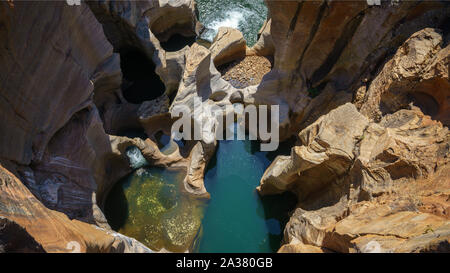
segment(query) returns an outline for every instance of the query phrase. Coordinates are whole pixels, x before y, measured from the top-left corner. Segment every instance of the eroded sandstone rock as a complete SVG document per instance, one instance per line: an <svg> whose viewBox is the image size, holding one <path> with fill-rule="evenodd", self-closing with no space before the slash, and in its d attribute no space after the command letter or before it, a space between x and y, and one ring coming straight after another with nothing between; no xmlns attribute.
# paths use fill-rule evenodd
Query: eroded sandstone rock
<svg viewBox="0 0 450 273"><path fill-rule="evenodd" d="M239 30L227 27L220 27L218 32L213 42L209 48L211 52L211 57L216 67L227 63L240 58L244 57L246 54L246 42L242 34Z"/></svg>
<svg viewBox="0 0 450 273"><path fill-rule="evenodd" d="M37 200L31 192L11 173L0 166L0 217L2 223L6 223L4 219L8 219L6 224L10 227L12 222L19 226L14 228L14 232L21 233L27 241L23 241L21 245L12 246L13 240L9 240L6 246L6 250L13 246L15 251L35 251L56 252L117 252L121 251L146 252L151 252L151 250L134 240L124 236L78 220L71 220L63 213L48 209ZM2 236L10 236L12 231L2 230Z"/></svg>
<svg viewBox="0 0 450 273"><path fill-rule="evenodd" d="M448 251L450 235L446 211L450 206L448 197L449 153L449 142L450 134L447 127L425 115L417 107L401 110L386 116L378 123L370 122L351 104L345 104L332 111L302 131L299 135L302 146L293 146L291 156L279 156L269 167L261 180L260 192L264 194L290 190L296 193L299 199L298 205L285 229L285 243L289 244L282 251L314 251L306 247L293 247L298 243L339 252L403 252ZM347 128L357 129L359 124L360 131L353 134ZM345 132L345 136L339 136L339 132ZM336 135L337 142L332 141Z"/></svg>
<svg viewBox="0 0 450 273"><path fill-rule="evenodd" d="M434 119L439 120L447 127L450 123L449 117L450 105L450 101L449 97L450 91L449 71L450 57L450 44L445 47L441 31L436 29L426 28L414 34L398 49L396 53L384 66L382 70L372 82L366 92L365 98L357 102L361 108L361 112L367 116L375 120L379 120L383 114L395 112L411 103L421 108L423 112L429 115Z"/></svg>
<svg viewBox="0 0 450 273"><path fill-rule="evenodd" d="M264 194L279 192L294 188L302 188L296 193L304 198L310 194L343 175L349 170L355 157L354 153L354 149L357 143L363 134L365 129L368 125L368 120L358 112L355 106L351 103L347 103L324 116L302 131L299 135L302 145L293 147L290 157L284 156L276 158L266 171L261 181L260 192Z"/></svg>
<svg viewBox="0 0 450 273"><path fill-rule="evenodd" d="M130 238L125 241L120 237L114 237L97 202L102 199L114 182L127 172L127 166L108 159L114 156L108 136L105 132L101 118L105 112L99 111L94 102L103 106L116 98L121 99L119 90L121 74L117 55L105 37L102 27L86 5L71 7L64 2L56 2L49 5L43 2L19 3L11 7L2 1L0 7L3 43L0 52L2 66L0 95L4 98L2 107L0 161L22 181L3 170L8 178L2 181L0 215L12 223L11 227L23 228L48 252L67 252L66 244L73 240L81 243L81 251L150 251ZM122 122L112 119L111 124L104 127L111 128ZM123 113L136 111L125 107L117 112ZM24 41L29 39L34 41L28 45ZM134 118L117 117L128 121ZM31 33L25 26L33 26ZM94 99L93 89L98 91Z"/></svg>
<svg viewBox="0 0 450 273"><path fill-rule="evenodd" d="M266 20L261 28L258 33L258 40L255 45L252 46L247 52L248 55L254 55L252 54L263 56L273 56L275 51L275 49L272 38L271 33L271 18L267 19Z"/></svg>
<svg viewBox="0 0 450 273"><path fill-rule="evenodd" d="M364 1L266 1L269 13L272 40L275 41L274 67L265 77L254 96L254 102L258 104L280 104L280 138L285 139L296 133L333 109L352 100L354 92L371 81L390 54L394 51L412 34L427 27L444 28L446 19L450 13L450 4L436 1L429 2L401 1L383 2L381 6L370 6Z"/></svg>

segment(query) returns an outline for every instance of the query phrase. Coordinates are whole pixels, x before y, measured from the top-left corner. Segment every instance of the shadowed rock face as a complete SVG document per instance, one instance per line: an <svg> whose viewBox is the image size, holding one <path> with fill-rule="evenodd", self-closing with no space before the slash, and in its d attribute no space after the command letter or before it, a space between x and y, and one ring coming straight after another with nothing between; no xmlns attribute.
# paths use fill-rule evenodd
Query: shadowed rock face
<svg viewBox="0 0 450 273"><path fill-rule="evenodd" d="M66 245L71 240L80 242L82 251L116 251L149 250L131 239L123 236L119 238L109 231L103 214L97 205L97 195L101 195L127 171L121 161L107 160L114 156L109 139L93 100L94 86L105 93L114 95L120 82L119 60L105 37L101 26L86 5L74 8L70 7L64 2L55 2L50 5L43 2L18 2L11 6L4 2L0 4L1 43L0 52L1 66L0 75L0 126L2 133L0 137L0 164L15 174L0 170L7 173L0 186L1 205L0 216L16 223L7 227L21 226L38 244L31 243L29 247L41 245L46 252L67 252ZM12 246L7 243L6 248L16 248L28 246ZM95 224L107 230L98 229L89 224ZM18 229L18 236L27 236ZM93 243L98 235L99 243Z"/></svg>
<svg viewBox="0 0 450 273"><path fill-rule="evenodd" d="M122 50L120 54L121 66L121 70L123 74L124 82L122 86L122 93L126 101L135 104L139 104L143 102L155 99L163 94L165 90L165 86L161 81L159 77L155 72L155 67L151 60L137 50Z"/></svg>
<svg viewBox="0 0 450 273"><path fill-rule="evenodd" d="M41 245L35 241L33 237L30 236L25 229L16 223L6 218L0 218L0 253L41 253L45 252Z"/></svg>

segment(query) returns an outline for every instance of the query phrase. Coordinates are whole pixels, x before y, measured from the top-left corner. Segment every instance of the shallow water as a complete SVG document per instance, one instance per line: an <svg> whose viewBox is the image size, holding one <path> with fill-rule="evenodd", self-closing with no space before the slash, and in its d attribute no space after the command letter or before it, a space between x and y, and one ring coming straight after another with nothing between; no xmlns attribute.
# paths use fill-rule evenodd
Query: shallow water
<svg viewBox="0 0 450 273"><path fill-rule="evenodd" d="M209 164L205 176L205 187L212 196L207 205L204 200L198 200L184 190L183 180L185 175L185 170L172 170L153 167L146 167L148 163L137 148L132 146L126 150L131 164L136 170L113 187L105 202L105 214L111 227L121 233L136 239L154 250L165 249L176 252L192 251L197 252L273 252L279 249L285 224L288 220L288 213L295 206L296 200L292 194L287 193L276 196L260 197L255 190L265 170L278 154L289 154L291 142L281 143L279 150L272 152L259 152L260 145L258 141L220 140L215 155ZM161 133L157 138L160 146L166 147L171 142Z"/></svg>
<svg viewBox="0 0 450 273"><path fill-rule="evenodd" d="M231 27L239 29L243 34L249 46L256 44L257 36L259 30L262 26L267 16L267 8L265 5L263 0L196 0L197 6L199 13L199 19L205 26L208 30L200 37L206 40L212 41L220 27Z"/></svg>
<svg viewBox="0 0 450 273"><path fill-rule="evenodd" d="M115 185L109 194L105 203L105 212L108 222L113 229L121 233L136 239L154 250L166 249L175 252L183 252L192 248L200 226L203 213L203 207L200 201L194 199L184 191L182 183L185 171L170 170L152 167L150 168L140 168Z"/></svg>
<svg viewBox="0 0 450 273"><path fill-rule="evenodd" d="M284 227L288 219L288 211L294 207L296 200L294 196L288 193L276 196L269 196L261 198L255 190L265 170L274 158L276 154L289 152L282 149L288 147L281 147L276 153L259 152L259 143L255 141L233 141L220 141L215 158L209 165L205 177L205 185L211 197L202 222L202 231L197 252L273 252L279 249Z"/></svg>

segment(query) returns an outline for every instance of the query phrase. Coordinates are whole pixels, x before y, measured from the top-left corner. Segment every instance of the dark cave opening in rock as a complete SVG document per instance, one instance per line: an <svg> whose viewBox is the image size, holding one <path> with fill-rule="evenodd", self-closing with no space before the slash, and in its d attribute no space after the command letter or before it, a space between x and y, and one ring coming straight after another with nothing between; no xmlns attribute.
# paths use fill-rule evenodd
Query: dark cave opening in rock
<svg viewBox="0 0 450 273"><path fill-rule="evenodd" d="M411 92L407 94L407 97L409 101L413 102L413 104L421 109L423 113L432 117L436 118L436 114L437 116L439 112L439 103L431 95L421 92Z"/></svg>
<svg viewBox="0 0 450 273"><path fill-rule="evenodd" d="M149 137L148 136L143 128L122 128L121 130L117 131L116 135L121 136L125 136L129 138L139 138L143 140L145 140Z"/></svg>
<svg viewBox="0 0 450 273"><path fill-rule="evenodd" d="M191 36L187 37L177 33L173 35L168 39L169 40L160 43L161 47L166 51L169 52L173 52L178 51L182 49L186 46L190 46L196 41L196 37L195 36Z"/></svg>
<svg viewBox="0 0 450 273"><path fill-rule="evenodd" d="M143 53L136 49L126 49L120 51L120 64L123 75L122 92L125 99L129 102L135 104L139 104L145 101L154 99L162 95L165 91L165 86L155 71L155 66L151 60Z"/></svg>
<svg viewBox="0 0 450 273"><path fill-rule="evenodd" d="M401 87L394 86L389 92L385 92L381 97L380 106L381 113L384 115L393 113L401 109L409 109L411 104L419 108L424 114L429 116L434 120L440 121L443 125L448 126L450 123L450 117L446 113L449 106L447 98L447 90L449 90L449 85L448 81L440 79L432 79L430 80L425 80L415 84L412 86Z"/></svg>

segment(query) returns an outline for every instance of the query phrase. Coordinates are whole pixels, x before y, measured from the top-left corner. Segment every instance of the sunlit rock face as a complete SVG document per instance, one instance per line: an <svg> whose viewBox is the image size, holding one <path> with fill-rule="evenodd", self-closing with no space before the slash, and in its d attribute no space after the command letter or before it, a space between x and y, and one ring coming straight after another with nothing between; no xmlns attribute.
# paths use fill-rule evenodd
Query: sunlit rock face
<svg viewBox="0 0 450 273"><path fill-rule="evenodd" d="M265 77L255 95L255 103L272 104L279 104L282 125L280 136L285 137L294 134L338 106L352 101L354 92L372 81L382 65L410 35L427 27L445 29L450 10L449 3L438 1L384 1L381 6L369 6L366 1L266 1L269 12L271 38L275 41L274 68ZM266 35L260 39L267 39Z"/></svg>
<svg viewBox="0 0 450 273"><path fill-rule="evenodd" d="M370 123L368 119L358 112L353 104L348 103L334 110L300 132L301 146L293 146L290 156L277 157L266 171L261 181L260 192L264 194L278 193L288 190L295 192L299 199L298 206L286 227L284 240L287 245L281 251L308 251L309 246L340 252L367 252L374 243L379 249L374 252L405 252L448 251L450 237L448 217L445 213L449 201L442 203L439 198L448 198L449 179L445 178L449 173L448 144L450 137L448 128L424 115L419 108L404 109L386 116L378 123ZM436 233L425 236L427 227L433 229ZM393 236L389 240L384 236ZM297 244L307 245L301 247Z"/></svg>
<svg viewBox="0 0 450 273"><path fill-rule="evenodd" d="M442 94L448 91L449 44L444 38L448 31L434 28L424 28L411 35L381 66L371 81L367 79L354 95L354 104L347 103L320 117L298 134L301 144L293 147L290 156L278 157L265 172L259 188L261 193L267 194L289 190L295 192L299 198L298 205L285 229L284 238L285 244L279 252L322 252L326 251L351 252L448 252L450 248L448 201L442 202L442 198L448 198L449 177L449 131L446 125L448 121L448 99Z"/></svg>

